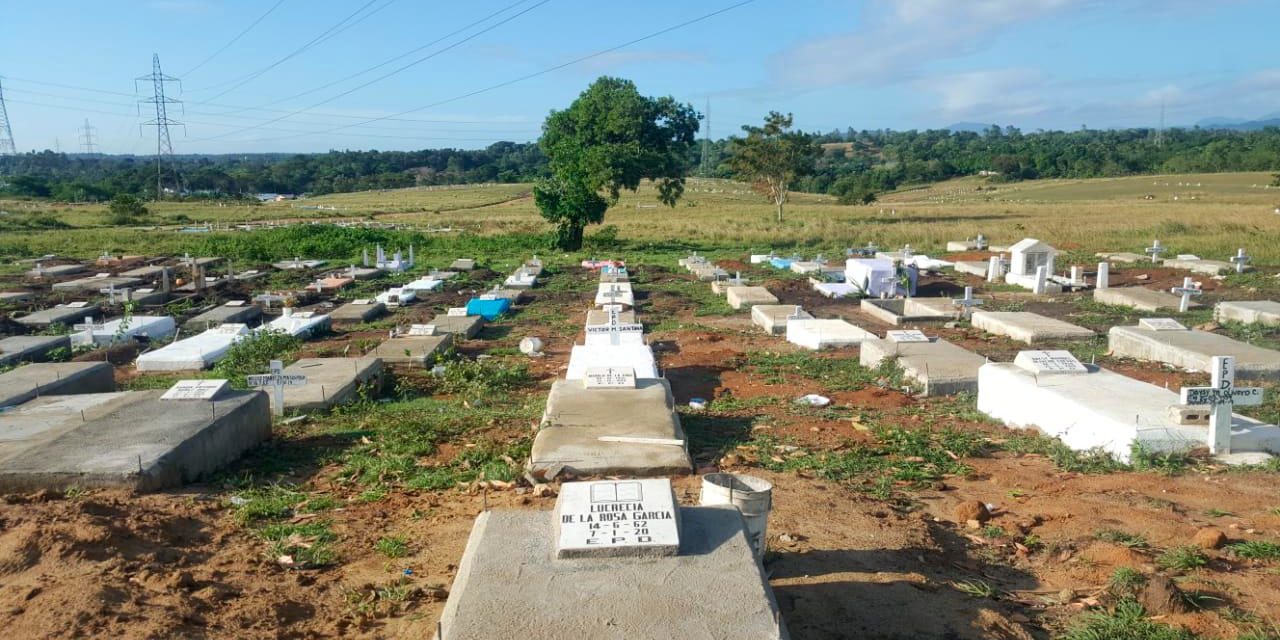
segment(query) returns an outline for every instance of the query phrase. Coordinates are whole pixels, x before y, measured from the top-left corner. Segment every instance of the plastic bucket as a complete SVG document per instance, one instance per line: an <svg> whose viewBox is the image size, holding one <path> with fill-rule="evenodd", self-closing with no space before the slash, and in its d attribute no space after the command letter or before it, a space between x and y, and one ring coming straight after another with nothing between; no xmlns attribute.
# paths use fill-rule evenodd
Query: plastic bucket
<svg viewBox="0 0 1280 640"><path fill-rule="evenodd" d="M705 506L731 504L739 509L745 521L747 537L758 559L762 559L766 546L767 517L771 509L772 485L769 481L757 477L727 473L713 473L703 476L700 498L700 504Z"/></svg>

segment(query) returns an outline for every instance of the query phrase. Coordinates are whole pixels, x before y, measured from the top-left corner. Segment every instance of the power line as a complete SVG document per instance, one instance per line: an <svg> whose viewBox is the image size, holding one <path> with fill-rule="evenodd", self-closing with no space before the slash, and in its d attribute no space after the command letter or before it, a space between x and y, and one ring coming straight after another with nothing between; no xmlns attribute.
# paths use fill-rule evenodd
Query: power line
<svg viewBox="0 0 1280 640"><path fill-rule="evenodd" d="M195 71L201 68L214 59L233 45L278 8L285 0L277 0L269 9L224 45L202 61L181 75L185 76L189 76Z"/></svg>
<svg viewBox="0 0 1280 640"><path fill-rule="evenodd" d="M0 86L0 156L17 154L16 147L13 137L5 103L2 83Z"/></svg>
<svg viewBox="0 0 1280 640"><path fill-rule="evenodd" d="M170 125L183 126L180 122L174 121L167 116L168 104L181 104L180 100L170 98L165 95L165 83L175 82L180 83L180 79L163 74L158 54L153 54L153 70L151 74L135 79L135 89L137 81L150 81L153 86L153 97L139 100L139 103L149 103L155 106L155 119L142 123L142 126L155 126L157 133L156 174L156 201L163 199L162 168L164 160L167 156L172 165L173 153L169 129ZM179 191L179 185L175 182L175 192Z"/></svg>
<svg viewBox="0 0 1280 640"><path fill-rule="evenodd" d="M96 152L97 145L94 141L93 135L97 128L91 126L89 121L86 117L80 138L80 143L85 154L92 154Z"/></svg>

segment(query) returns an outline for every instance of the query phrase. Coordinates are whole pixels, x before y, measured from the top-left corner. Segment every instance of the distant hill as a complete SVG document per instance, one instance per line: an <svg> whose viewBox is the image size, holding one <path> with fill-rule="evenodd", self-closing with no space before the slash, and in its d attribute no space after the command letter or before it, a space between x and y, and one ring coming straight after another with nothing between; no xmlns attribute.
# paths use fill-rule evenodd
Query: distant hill
<svg viewBox="0 0 1280 640"><path fill-rule="evenodd" d="M958 122L943 128L953 132L962 132L983 133L992 127L997 125L972 122Z"/></svg>
<svg viewBox="0 0 1280 640"><path fill-rule="evenodd" d="M1195 125L1203 129L1212 129L1238 131L1258 131L1268 127L1280 127L1280 113L1267 115L1255 120L1244 120L1220 117L1206 118L1198 121Z"/></svg>

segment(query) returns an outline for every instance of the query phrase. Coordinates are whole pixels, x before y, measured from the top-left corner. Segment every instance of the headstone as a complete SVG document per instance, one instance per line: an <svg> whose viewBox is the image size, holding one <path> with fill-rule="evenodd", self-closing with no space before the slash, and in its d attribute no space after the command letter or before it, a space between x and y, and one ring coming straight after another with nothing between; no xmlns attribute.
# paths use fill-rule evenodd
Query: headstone
<svg viewBox="0 0 1280 640"><path fill-rule="evenodd" d="M996 282L1003 278L1006 263L1002 256L992 256L989 260L987 275L987 282L992 283Z"/></svg>
<svg viewBox="0 0 1280 640"><path fill-rule="evenodd" d="M433 324L412 324L407 334L410 336L432 336L436 335L436 326Z"/></svg>
<svg viewBox="0 0 1280 640"><path fill-rule="evenodd" d="M669 478L563 483L557 502L554 516L557 527L556 558L640 556L677 556L680 548L679 516Z"/></svg>
<svg viewBox="0 0 1280 640"><path fill-rule="evenodd" d="M1225 455L1231 453L1231 438L1232 414L1234 405L1247 406L1261 405L1263 401L1263 387L1239 388L1234 386L1235 370L1235 358L1227 356L1216 356L1212 358L1211 379L1211 387L1190 387L1181 389L1181 404L1193 406L1209 406L1211 410L1208 443L1211 455Z"/></svg>
<svg viewBox="0 0 1280 640"><path fill-rule="evenodd" d="M1105 289L1109 288L1109 262L1103 261L1098 263L1095 289Z"/></svg>
<svg viewBox="0 0 1280 640"><path fill-rule="evenodd" d="M1249 262L1250 258L1246 253L1244 248L1240 248L1235 256L1230 259L1230 262L1234 263L1236 268L1236 273L1243 273L1246 265Z"/></svg>
<svg viewBox="0 0 1280 640"><path fill-rule="evenodd" d="M1181 287L1175 287L1170 290L1173 294L1181 296L1179 307L1179 313L1186 313L1190 305L1190 301L1191 297L1201 295L1202 291L1194 285L1192 278L1186 276Z"/></svg>
<svg viewBox="0 0 1280 640"><path fill-rule="evenodd" d="M1172 318L1143 318L1138 321L1139 328L1157 331L1187 331L1186 327Z"/></svg>
<svg viewBox="0 0 1280 640"><path fill-rule="evenodd" d="M1036 268L1035 276L1035 280L1032 292L1038 295L1042 295L1046 293L1047 275L1047 267L1041 266Z"/></svg>
<svg viewBox="0 0 1280 640"><path fill-rule="evenodd" d="M967 315L972 311L972 307L984 304L983 300L973 298L973 288L966 285L965 290L964 297L960 299L953 299L953 304L957 305L962 307L961 313Z"/></svg>
<svg viewBox="0 0 1280 640"><path fill-rule="evenodd" d="M468 315L465 307L452 307L447 310L447 316L452 317L464 317Z"/></svg>
<svg viewBox="0 0 1280 640"><path fill-rule="evenodd" d="M215 400L228 386L228 380L222 379L209 379L207 380L180 380L161 396L161 400L175 400L179 401L192 400Z"/></svg>
<svg viewBox="0 0 1280 640"><path fill-rule="evenodd" d="M1145 249L1145 252L1151 256L1151 261L1153 264L1159 261L1159 256L1167 250L1161 245L1159 239L1153 241L1153 245Z"/></svg>
<svg viewBox="0 0 1280 640"><path fill-rule="evenodd" d="M1061 350L1054 350L1050 351L1020 351L1014 361L1015 365L1038 375L1053 374L1085 374L1089 372L1088 368L1077 360L1069 351Z"/></svg>
<svg viewBox="0 0 1280 640"><path fill-rule="evenodd" d="M976 238L974 246L975 246L976 250L983 251L987 249L988 245L988 241L983 234L979 233Z"/></svg>
<svg viewBox="0 0 1280 640"><path fill-rule="evenodd" d="M636 374L634 368L618 367L603 367L601 368L587 368L583 379L584 387L589 389L596 388L636 388Z"/></svg>
<svg viewBox="0 0 1280 640"><path fill-rule="evenodd" d="M247 376L247 385L253 387L272 387L275 401L273 406L275 415L282 416L284 412L284 386L301 386L306 384L307 379L305 375L293 374L285 375L282 360L271 360L269 365L270 369L269 374Z"/></svg>
<svg viewBox="0 0 1280 640"><path fill-rule="evenodd" d="M83 308L87 307L89 303L85 301L78 301L72 302L65 305L70 308Z"/></svg>
<svg viewBox="0 0 1280 640"><path fill-rule="evenodd" d="M892 330L886 332L886 339L899 343L911 343L930 342L930 340L924 332L917 330Z"/></svg>

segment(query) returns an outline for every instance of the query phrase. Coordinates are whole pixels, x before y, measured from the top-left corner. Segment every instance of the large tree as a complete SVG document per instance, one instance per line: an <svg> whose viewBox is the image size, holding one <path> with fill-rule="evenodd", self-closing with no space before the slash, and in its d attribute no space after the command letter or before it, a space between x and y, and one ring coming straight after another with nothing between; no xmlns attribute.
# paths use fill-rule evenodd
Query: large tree
<svg viewBox="0 0 1280 640"><path fill-rule="evenodd" d="M731 137L731 154L729 164L735 178L751 184L755 190L768 198L776 205L778 223L783 220L783 205L787 200L791 186L797 179L813 173L820 148L811 135L791 130L793 122L792 115L770 112L761 128L744 124L745 138Z"/></svg>
<svg viewBox="0 0 1280 640"><path fill-rule="evenodd" d="M652 98L640 95L632 81L603 76L593 83L565 110L552 112L545 122L539 144L548 159L551 176L538 181L534 189L535 202L545 219L557 225L557 246L565 251L581 249L585 225L602 223L606 209L618 201L622 188L635 192L644 179L657 182L660 202L673 207L682 193L700 116L690 105L678 103L673 97Z"/></svg>

